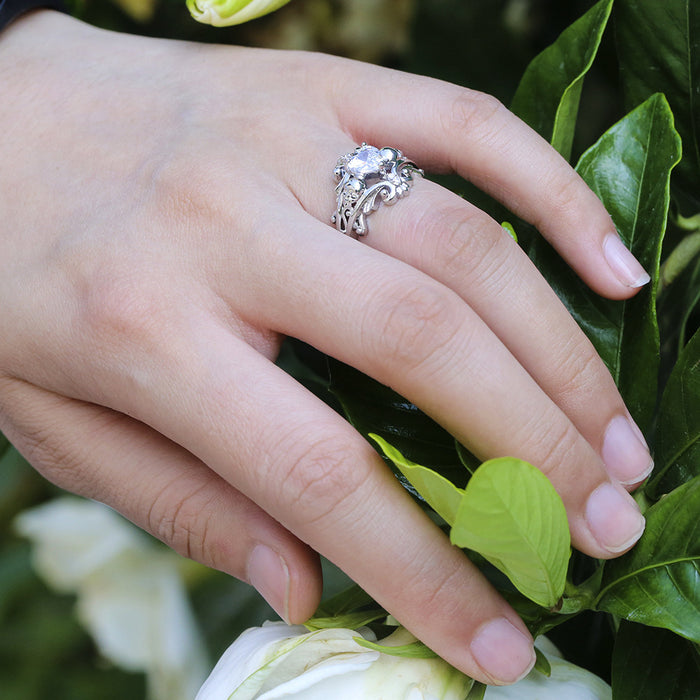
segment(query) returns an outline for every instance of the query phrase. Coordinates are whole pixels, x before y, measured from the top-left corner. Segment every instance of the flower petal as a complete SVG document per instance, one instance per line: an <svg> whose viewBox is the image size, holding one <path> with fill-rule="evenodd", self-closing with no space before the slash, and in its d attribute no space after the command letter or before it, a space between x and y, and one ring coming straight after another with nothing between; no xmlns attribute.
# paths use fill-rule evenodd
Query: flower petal
<svg viewBox="0 0 700 700"><path fill-rule="evenodd" d="M251 20L274 11L286 4L290 0L187 0L187 6L193 18L198 22L220 27L240 24Z"/></svg>

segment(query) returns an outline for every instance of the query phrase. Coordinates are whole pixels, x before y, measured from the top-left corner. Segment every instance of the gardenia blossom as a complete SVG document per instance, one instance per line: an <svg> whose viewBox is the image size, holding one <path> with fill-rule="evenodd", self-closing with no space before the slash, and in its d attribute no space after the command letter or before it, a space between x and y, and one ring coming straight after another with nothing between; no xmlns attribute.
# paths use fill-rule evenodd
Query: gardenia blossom
<svg viewBox="0 0 700 700"><path fill-rule="evenodd" d="M263 627L247 629L226 651L197 695L196 700L326 700L451 700L463 700L474 682L439 658L415 658L395 656L365 648L353 640L360 635L374 642L372 633L365 629L358 631L335 628L309 632L302 626L288 626L283 623L265 623ZM485 694L486 700L510 699L535 700L611 700L611 689L600 678L558 657L555 649L544 640L544 652L551 663L552 673L549 678L536 671L512 686L488 687ZM399 627L382 645L393 646L408 644L416 639Z"/></svg>
<svg viewBox="0 0 700 700"><path fill-rule="evenodd" d="M202 23L220 27L234 25L243 23L274 11L286 4L290 0L187 0L187 6L194 19Z"/></svg>
<svg viewBox="0 0 700 700"><path fill-rule="evenodd" d="M57 591L77 594L77 616L93 637L102 655L122 669L146 672L149 698L153 700L191 700L205 677L207 664L203 644L186 595L180 570L181 557L162 547L108 507L99 503L66 496L20 514L16 522L18 532L32 540L34 564L41 577Z"/></svg>

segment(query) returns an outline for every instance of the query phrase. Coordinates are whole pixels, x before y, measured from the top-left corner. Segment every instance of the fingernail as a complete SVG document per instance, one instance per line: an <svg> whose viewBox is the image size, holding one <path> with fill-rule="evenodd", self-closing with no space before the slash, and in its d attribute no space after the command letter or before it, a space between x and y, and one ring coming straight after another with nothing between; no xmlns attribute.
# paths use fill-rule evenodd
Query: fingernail
<svg viewBox="0 0 700 700"><path fill-rule="evenodd" d="M636 542L644 531L645 520L633 498L620 486L605 482L596 488L590 495L587 502L585 518L592 533L599 544L610 553L615 554L626 550Z"/></svg>
<svg viewBox="0 0 700 700"><path fill-rule="evenodd" d="M247 577L250 584L255 588L282 619L289 624L289 616L288 612L290 583L288 567L282 558L275 552L265 545L257 545L250 554L247 566Z"/></svg>
<svg viewBox="0 0 700 700"><path fill-rule="evenodd" d="M508 684L516 682L526 676L532 668L535 662L535 655L533 641L520 631L507 618L497 618L486 623L480 630L471 642L470 649L474 658L481 668L495 684Z"/></svg>
<svg viewBox="0 0 700 700"><path fill-rule="evenodd" d="M647 284L650 280L650 276L616 234L610 234L605 238L603 246L604 255L608 264L617 278L623 285L633 288L637 288Z"/></svg>
<svg viewBox="0 0 700 700"><path fill-rule="evenodd" d="M609 423L605 433L602 450L602 456L609 473L623 484L629 485L643 481L653 469L653 462L647 446L643 440L641 432L631 419L623 415L617 415Z"/></svg>

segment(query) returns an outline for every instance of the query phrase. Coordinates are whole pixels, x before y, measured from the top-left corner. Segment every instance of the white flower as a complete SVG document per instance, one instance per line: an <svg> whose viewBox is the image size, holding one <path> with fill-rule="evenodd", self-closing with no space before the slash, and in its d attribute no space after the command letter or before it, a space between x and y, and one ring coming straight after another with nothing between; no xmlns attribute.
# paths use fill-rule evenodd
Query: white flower
<svg viewBox="0 0 700 700"><path fill-rule="evenodd" d="M46 582L60 592L77 593L77 616L91 634L104 657L126 670L147 672L149 696L155 700L191 700L206 674L206 658L202 641L190 608L180 573L180 558L172 552L160 547L115 512L101 504L67 496L23 513L16 520L17 532L33 540L34 566Z"/></svg>
<svg viewBox="0 0 700 700"><path fill-rule="evenodd" d="M547 677L534 669L527 677L515 684L508 686L488 686L483 700L612 700L612 691L609 685L596 675L563 659L555 646L544 637L539 637L536 641L536 645L546 656L551 666L551 675Z"/></svg>
<svg viewBox="0 0 700 700"><path fill-rule="evenodd" d="M290 0L187 0L187 6L193 18L199 22L216 26L229 26L243 23L274 11L286 4Z"/></svg>
<svg viewBox="0 0 700 700"><path fill-rule="evenodd" d="M353 640L360 632L337 628L308 632L303 626L288 626L283 623L265 623L264 627L247 629L226 651L197 695L197 700L363 700L463 700L472 684L471 680L439 658L424 659L393 656L362 647ZM486 688L485 700L508 698L523 700L611 700L611 688L595 675L562 659L548 640L541 638L537 643L550 661L553 673L548 678L535 670L515 685ZM407 644L415 640L406 630L400 628L380 644L390 646ZM373 642L372 632L361 630L363 636Z"/></svg>
<svg viewBox="0 0 700 700"><path fill-rule="evenodd" d="M335 628L308 632L303 626L288 626L283 623L266 623L263 627L247 629L226 651L201 689L195 700L327 700L451 700L463 700L472 684L471 680L439 658L422 659L392 656L362 647L352 639L361 633L352 630ZM397 646L410 643L416 639L400 628L381 644ZM372 633L363 629L363 635L373 641Z"/></svg>

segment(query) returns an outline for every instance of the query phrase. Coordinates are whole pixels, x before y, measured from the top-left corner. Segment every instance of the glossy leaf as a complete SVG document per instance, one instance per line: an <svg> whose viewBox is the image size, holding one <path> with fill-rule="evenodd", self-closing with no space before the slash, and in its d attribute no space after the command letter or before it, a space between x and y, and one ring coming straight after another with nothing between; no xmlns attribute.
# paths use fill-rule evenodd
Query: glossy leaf
<svg viewBox="0 0 700 700"><path fill-rule="evenodd" d="M611 12L612 0L601 0L577 21L567 28L555 42L533 59L524 74L511 105L511 110L544 137L568 160L570 156L583 81L594 60Z"/></svg>
<svg viewBox="0 0 700 700"><path fill-rule="evenodd" d="M385 455L389 458L427 503L451 526L454 522L465 491L457 487L451 482L433 470L408 460L397 450L378 435L370 434L371 438L379 445Z"/></svg>
<svg viewBox="0 0 700 700"><path fill-rule="evenodd" d="M615 643L612 662L612 684L614 700L697 700L700 690L700 653L692 643L664 629L647 627L623 621L620 626Z"/></svg>
<svg viewBox="0 0 700 700"><path fill-rule="evenodd" d="M694 267L690 276L690 283L686 293L686 301L684 305L685 309L682 315L679 330L679 346L682 350L687 340L687 337L689 332L688 327L692 316L700 306L700 259Z"/></svg>
<svg viewBox="0 0 700 700"><path fill-rule="evenodd" d="M700 474L700 330L694 336L685 348L674 368L668 381L662 398L656 435L655 470L646 489L647 493L653 497L670 491Z"/></svg>
<svg viewBox="0 0 700 700"><path fill-rule="evenodd" d="M562 501L547 478L535 467L521 460L505 457L487 461L479 467L468 483L451 532L451 541L456 545L476 551L509 577L514 586L524 595L543 607L550 608L556 605L563 593L570 551L570 538L566 514Z"/></svg>
<svg viewBox="0 0 700 700"><path fill-rule="evenodd" d="M505 591L496 587L499 592L508 603L519 615L534 638L540 635L544 634L575 617L584 609L580 608L570 612L566 609L570 607L568 599L564 596L562 610L558 611L544 608L516 591Z"/></svg>
<svg viewBox="0 0 700 700"><path fill-rule="evenodd" d="M354 584L349 587L342 590L330 598L322 602L315 612L314 617L335 617L349 613L368 606L376 605L372 597L356 584Z"/></svg>
<svg viewBox="0 0 700 700"><path fill-rule="evenodd" d="M349 366L330 358L330 390L341 402L345 415L357 430L367 438L371 432L379 435L401 452L408 460L434 469L447 478L457 483L464 478L465 472L456 451L454 438L445 430L411 403L392 390ZM402 475L401 481L411 491L416 493Z"/></svg>
<svg viewBox="0 0 700 700"><path fill-rule="evenodd" d="M694 0L617 0L615 7L615 21L621 79L628 105L635 105L657 92L663 92L668 99L683 141L683 160L678 169L678 176L686 191L697 199L700 186L700 5Z"/></svg>
<svg viewBox="0 0 700 700"><path fill-rule="evenodd" d="M620 558L607 561L604 566L601 590L595 603L596 608L634 622L668 629L695 642L700 642L700 517L700 476L675 490L646 511L647 524L645 533L634 548Z"/></svg>
<svg viewBox="0 0 700 700"><path fill-rule="evenodd" d="M644 430L649 426L656 401L659 343L655 303L655 286L659 268L659 258L669 204L669 175L680 156L680 142L673 126L673 117L663 96L655 95L612 127L580 159L577 170L606 206L622 238L651 276L653 281L627 301L609 301L598 296L571 272L550 247L539 243L531 249L531 257L593 343L615 380L634 418Z"/></svg>

